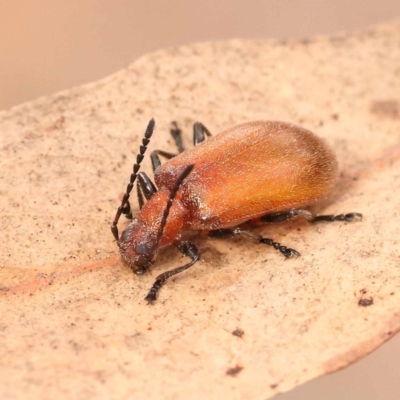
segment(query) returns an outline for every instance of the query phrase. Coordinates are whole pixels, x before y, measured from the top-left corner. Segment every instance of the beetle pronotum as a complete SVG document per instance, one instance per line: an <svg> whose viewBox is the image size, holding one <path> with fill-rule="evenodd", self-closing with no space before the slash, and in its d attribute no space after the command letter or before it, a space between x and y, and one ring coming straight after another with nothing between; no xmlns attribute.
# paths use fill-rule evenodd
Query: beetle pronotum
<svg viewBox="0 0 400 400"><path fill-rule="evenodd" d="M194 148L185 151L182 144L181 131L174 121L171 132L180 154L174 154L160 150L153 151L150 156L154 173L155 185L144 172L138 172L156 123L152 119L148 125L126 191L111 228L118 245L123 262L137 274L143 274L153 263L160 247L172 244L192 260L188 263L159 275L145 299L149 302L155 301L160 288L168 278L189 268L200 259L200 252L192 242L183 239L182 233L186 231L197 231L213 237L239 235L273 247L287 258L300 256L296 250L243 229L241 225L247 221L262 222L281 222L300 215L311 222L324 221L352 221L363 216L358 212L336 215L316 215L302 208L326 196L336 182L338 168L335 156L322 139L307 130L287 123L258 121L241 124L212 137L208 129L201 123L194 123ZM132 217L129 196L137 178L137 193L140 210L136 218ZM117 225L122 213L132 220L119 238ZM160 156L168 160L161 165Z"/></svg>

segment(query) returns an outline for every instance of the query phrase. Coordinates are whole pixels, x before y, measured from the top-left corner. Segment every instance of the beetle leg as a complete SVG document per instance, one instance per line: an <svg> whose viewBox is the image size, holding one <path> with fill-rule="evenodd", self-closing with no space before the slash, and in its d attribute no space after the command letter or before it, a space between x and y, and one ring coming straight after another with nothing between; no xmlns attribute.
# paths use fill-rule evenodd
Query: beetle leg
<svg viewBox="0 0 400 400"><path fill-rule="evenodd" d="M144 204L144 199L142 190L140 185L138 183L136 187L137 189L137 195L139 206L140 211L143 208ZM133 215L131 214L130 214L131 216Z"/></svg>
<svg viewBox="0 0 400 400"><path fill-rule="evenodd" d="M343 214L335 215L317 215L310 221L312 222L325 221L331 221L329 222L336 221L342 221L351 222L355 220L359 220L363 217L361 213L352 212L352 213Z"/></svg>
<svg viewBox="0 0 400 400"><path fill-rule="evenodd" d="M261 235L254 234L250 232L246 231L242 231L240 228L236 228L232 230L234 234L239 234L242 236L252 239L257 243L262 243L273 247L277 250L278 250L287 258L291 258L300 256L300 253L295 250L291 248L289 248L276 242L271 239L262 237Z"/></svg>
<svg viewBox="0 0 400 400"><path fill-rule="evenodd" d="M195 146L199 144L205 140L205 136L211 137L212 136L209 130L200 122L196 122L193 127L194 137L194 144ZM159 155L168 159L174 158L177 154L170 153L162 150L154 150L150 156L152 164L153 172L159 167L161 166L161 161ZM172 123L172 127L170 131L178 148L179 153L181 153L185 150L183 146L182 141L181 131L178 127L177 123L174 120Z"/></svg>
<svg viewBox="0 0 400 400"><path fill-rule="evenodd" d="M228 236L239 235L253 240L257 243L262 243L273 247L277 250L281 252L286 258L291 258L300 256L300 253L293 249L280 244L276 242L271 239L262 237L262 236L246 231L244 231L239 228L233 229L221 229L210 231L208 235L211 237L215 237L220 238Z"/></svg>
<svg viewBox="0 0 400 400"><path fill-rule="evenodd" d="M137 193L139 205L139 209L143 209L142 208L144 204L144 201L143 194L147 201L148 200L152 197L153 194L157 192L157 188L156 187L149 177L148 177L146 173L142 172L141 171L138 175L137 182Z"/></svg>
<svg viewBox="0 0 400 400"><path fill-rule="evenodd" d="M177 154L166 152L162 150L155 150L150 154L153 169L153 173L161 164L161 161L159 157L160 156L170 159L176 156ZM175 121L174 120L171 124L170 132L173 138L178 149L178 152L181 153L185 151L182 140L182 133Z"/></svg>
<svg viewBox="0 0 400 400"><path fill-rule="evenodd" d="M150 303L154 302L156 300L159 289L165 284L166 280L172 276L184 271L189 268L197 262L200 258L200 253L197 247L193 243L186 241L179 243L178 248L184 255L191 258L190 262L182 266L169 271L165 272L158 276L157 276L156 280L145 299L147 301Z"/></svg>
<svg viewBox="0 0 400 400"><path fill-rule="evenodd" d="M157 189L155 185L147 175L145 172L140 172L138 175L138 185L140 185L141 189L146 200L149 200L157 191Z"/></svg>
<svg viewBox="0 0 400 400"><path fill-rule="evenodd" d="M219 229L215 230L209 231L208 236L214 238L221 238L230 237L234 235L235 234L233 229Z"/></svg>
<svg viewBox="0 0 400 400"><path fill-rule="evenodd" d="M200 122L196 122L193 127L193 140L194 146L198 145L199 144L205 140L205 136L210 137L212 136L209 130Z"/></svg>
<svg viewBox="0 0 400 400"><path fill-rule="evenodd" d="M174 121L171 123L171 127L170 132L175 142L179 152L180 153L184 152L185 150L183 146L182 137L182 132L179 128L177 124L178 123Z"/></svg>
<svg viewBox="0 0 400 400"><path fill-rule="evenodd" d="M311 222L326 221L332 222L333 221L341 221L352 222L353 220L362 219L362 214L354 212L345 214L335 215L317 215L307 210L299 209L293 209L288 211L287 211L268 214L262 217L260 221L267 222L282 222L287 220L291 218L299 216L304 218Z"/></svg>
<svg viewBox="0 0 400 400"><path fill-rule="evenodd" d="M151 154L150 156L152 164L153 171L154 173L156 169L161 166L161 161L159 157L160 156L162 156L168 159L174 158L177 155L161 150L154 150Z"/></svg>

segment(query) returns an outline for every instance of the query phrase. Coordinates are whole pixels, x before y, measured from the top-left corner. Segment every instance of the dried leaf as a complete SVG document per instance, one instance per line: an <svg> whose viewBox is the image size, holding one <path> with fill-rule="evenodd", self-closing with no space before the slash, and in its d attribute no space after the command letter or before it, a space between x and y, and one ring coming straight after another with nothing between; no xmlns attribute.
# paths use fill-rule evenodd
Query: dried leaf
<svg viewBox="0 0 400 400"><path fill-rule="evenodd" d="M131 398L136 392L143 398L268 398L315 377L343 368L376 348L400 329L399 209L400 169L400 23L396 22L359 34L287 42L238 40L198 44L149 54L125 69L101 81L63 92L0 113L1 157L0 198L3 239L1 245L1 345L0 370L4 378L0 390L2 398ZM128 179L147 120L154 116L158 125L150 149L175 150L168 133L169 121L178 120L186 133L185 144L190 147L192 123L200 119L214 134L239 122L263 119L288 121L306 127L326 139L336 152L342 170L339 182L331 196L314 208L317 212L336 213L356 211L365 214L362 222L311 225L301 220L261 227L255 230L300 251L302 258L286 261L275 250L241 240L196 239L203 256L201 263L170 281L161 291L159 301L151 307L143 300L157 273L184 263L181 255L172 248L162 252L152 273L138 278L121 265L109 227ZM151 171L148 158L143 170Z"/></svg>

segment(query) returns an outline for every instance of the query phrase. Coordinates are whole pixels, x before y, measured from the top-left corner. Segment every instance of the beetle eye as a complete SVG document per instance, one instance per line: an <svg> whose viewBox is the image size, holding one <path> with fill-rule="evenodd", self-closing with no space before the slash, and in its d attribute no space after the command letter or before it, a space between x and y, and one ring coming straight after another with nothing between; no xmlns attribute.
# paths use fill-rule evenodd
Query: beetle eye
<svg viewBox="0 0 400 400"><path fill-rule="evenodd" d="M150 248L144 243L140 243L142 244L138 244L135 248L135 252L138 254L148 255L150 252Z"/></svg>

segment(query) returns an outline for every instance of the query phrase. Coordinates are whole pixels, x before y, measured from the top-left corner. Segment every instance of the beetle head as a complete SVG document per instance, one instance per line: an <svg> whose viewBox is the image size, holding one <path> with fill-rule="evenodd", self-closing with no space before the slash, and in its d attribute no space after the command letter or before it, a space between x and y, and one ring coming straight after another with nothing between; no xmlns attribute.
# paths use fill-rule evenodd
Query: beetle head
<svg viewBox="0 0 400 400"><path fill-rule="evenodd" d="M137 274L143 274L150 266L154 260L156 255L157 249L160 245L165 245L173 242L182 229L184 218L184 207L178 200L174 202L175 206L170 213L173 202L180 186L185 178L190 174L194 167L194 164L189 164L179 176L171 191L166 190L155 193L143 207L140 211L138 218L133 220L123 232L118 242L120 252L123 262Z"/></svg>
<svg viewBox="0 0 400 400"><path fill-rule="evenodd" d="M123 263L130 268L137 274L143 274L151 265L155 257L154 245L155 239L150 231L144 223L134 219L123 232L118 242L119 249Z"/></svg>

